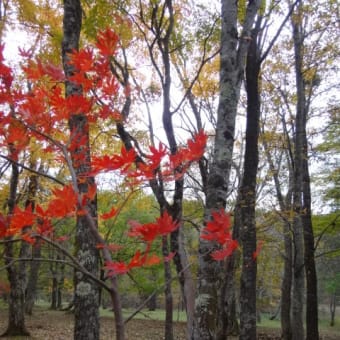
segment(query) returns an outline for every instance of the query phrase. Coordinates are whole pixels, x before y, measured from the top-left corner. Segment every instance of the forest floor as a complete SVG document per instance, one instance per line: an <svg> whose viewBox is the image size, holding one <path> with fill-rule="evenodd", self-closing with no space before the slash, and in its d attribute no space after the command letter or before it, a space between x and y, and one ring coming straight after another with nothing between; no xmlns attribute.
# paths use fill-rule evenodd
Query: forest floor
<svg viewBox="0 0 340 340"><path fill-rule="evenodd" d="M0 339L7 340L73 340L73 317L71 313L60 311L43 310L39 309L34 312L33 316L29 316L26 321L27 327L31 334L31 337L4 337ZM127 324L126 337L127 340L160 340L164 339L163 333L164 331L164 322L156 320L134 319ZM101 318L101 340L115 340L113 318L105 316ZM259 327L258 332L258 339L265 340L276 340L280 339L280 333L279 329L263 328ZM176 322L174 325L174 339L179 340L185 340L185 322ZM0 308L0 334L5 331L7 322L7 311ZM334 332L328 331L322 331L320 340L339 340L340 336ZM229 339L236 340L236 337Z"/></svg>

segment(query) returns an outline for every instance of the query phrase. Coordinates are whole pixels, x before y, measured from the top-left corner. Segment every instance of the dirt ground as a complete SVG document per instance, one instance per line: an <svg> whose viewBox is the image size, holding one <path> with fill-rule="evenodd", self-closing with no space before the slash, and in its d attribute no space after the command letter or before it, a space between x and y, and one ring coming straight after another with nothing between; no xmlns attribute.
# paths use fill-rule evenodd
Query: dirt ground
<svg viewBox="0 0 340 340"><path fill-rule="evenodd" d="M22 337L8 338L6 337L0 338L6 340L65 340L73 340L73 318L72 314L64 312L37 310L32 317L27 317L27 327L31 334L31 337ZM127 340L164 340L163 331L164 333L163 322L152 320L132 320L127 325ZM109 317L103 317L101 320L101 340L115 340L113 319ZM265 340L280 340L280 335L278 330L262 329L260 328L258 332L258 339ZM177 340L185 340L185 323L175 323L174 332L174 338ZM4 332L7 324L7 315L6 311L0 310L0 334ZM320 340L339 340L340 336L333 334L322 334ZM231 340L238 339L233 337Z"/></svg>

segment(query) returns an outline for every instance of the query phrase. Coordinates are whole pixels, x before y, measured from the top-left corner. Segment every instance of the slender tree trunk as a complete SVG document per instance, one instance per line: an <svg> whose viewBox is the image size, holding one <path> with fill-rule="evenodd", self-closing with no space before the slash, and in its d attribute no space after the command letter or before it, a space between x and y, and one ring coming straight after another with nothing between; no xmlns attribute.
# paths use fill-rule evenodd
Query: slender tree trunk
<svg viewBox="0 0 340 340"><path fill-rule="evenodd" d="M30 264L30 268L29 275L24 267L19 270L23 273L25 273L23 280L27 281L25 292L25 314L31 315L35 301L36 295L38 276L39 269L40 263L33 260ZM32 211L35 209L35 202L38 189L38 176L35 174L31 174L29 180L28 190L26 202L25 204L26 208L31 207ZM36 240L36 243L31 246L27 244L25 249L22 249L24 257L29 257L29 250L31 250L33 259L39 257L41 253L41 245L39 240ZM37 167L36 160L35 162L33 154L30 167L33 169ZM25 262L22 264L26 266Z"/></svg>
<svg viewBox="0 0 340 340"><path fill-rule="evenodd" d="M218 330L216 338L218 340L225 340L228 335L237 336L239 335L239 325L237 313L236 308L237 301L236 300L236 293L235 274L240 262L240 255L239 251L236 251L226 259L225 266L224 270L225 276L223 284L221 291L221 297L219 311L220 314L218 318L219 323L218 326ZM239 240L238 231L238 227L236 219L237 209L235 207L233 232L232 236L234 240Z"/></svg>
<svg viewBox="0 0 340 340"><path fill-rule="evenodd" d="M308 168L307 151L305 151L304 163L304 181L303 185L304 187L303 194L304 206L302 218L302 221L304 229L304 257L306 281L306 340L319 340L318 319L318 305L317 282L317 278L315 260L314 233L313 231L311 213L311 204L310 181ZM307 141L305 141L305 150L307 149Z"/></svg>
<svg viewBox="0 0 340 340"><path fill-rule="evenodd" d="M59 272L57 276L57 297L56 306L58 310L62 309L62 291L64 286L65 270L65 264L63 263L61 263ZM65 259L64 255L61 259L65 260Z"/></svg>
<svg viewBox="0 0 340 340"><path fill-rule="evenodd" d="M246 75L247 109L246 142L244 164L244 171L240 189L241 195L241 222L240 237L243 251L242 254L242 267L240 293L240 340L256 340L256 288L257 258L253 255L256 250L256 224L255 215L256 193L256 181L258 165L258 147L260 108L259 78L261 61L260 60L260 51L257 44L258 36L261 24L261 18L259 18L255 27L252 31L251 40L247 57Z"/></svg>
<svg viewBox="0 0 340 340"><path fill-rule="evenodd" d="M57 310L57 285L58 287L57 281L56 272L54 272L52 278L52 282L51 299L51 304L50 309L53 310Z"/></svg>
<svg viewBox="0 0 340 340"><path fill-rule="evenodd" d="M330 299L330 314L331 318L330 325L332 327L334 327L335 323L335 319L336 305L336 293L332 293Z"/></svg>
<svg viewBox="0 0 340 340"><path fill-rule="evenodd" d="M37 286L40 266L40 262L36 261L31 261L29 276L26 289L25 314L32 315L37 293ZM32 255L33 259L36 258L40 258L41 256L41 246L40 241L37 240L35 244L32 247Z"/></svg>
<svg viewBox="0 0 340 340"><path fill-rule="evenodd" d="M99 288L97 284L80 272L76 272L75 277L75 298L74 302L75 310L74 340L80 340L86 339L91 340L99 340ZM80 193L86 193L89 189L89 187L95 185L94 178L88 176L90 168L89 126L87 117L82 114L74 114L70 116L69 124L72 144L76 145L75 150L71 154L73 167L77 177L77 185ZM74 74L74 68L68 63L69 59L68 54L79 48L79 42L82 20L82 12L80 0L64 0L64 8L62 52L64 71L67 78ZM99 254L96 248L96 241L91 230L90 222L86 216L77 216L76 237L76 255L78 260L84 268L95 276L99 276ZM73 96L82 95L82 88L66 79L65 88L65 92L66 96ZM86 203L92 218L95 219L97 212L96 200Z"/></svg>
<svg viewBox="0 0 340 340"><path fill-rule="evenodd" d="M182 297L184 303L187 319L187 332L188 338L191 333L193 325L194 315L195 288L193 278L190 269L188 257L184 245L184 237L182 227L181 227L171 234L171 251L176 253L174 261L179 278L180 285ZM181 220L174 217L174 220ZM182 200L181 203L182 206Z"/></svg>
<svg viewBox="0 0 340 340"><path fill-rule="evenodd" d="M24 311L25 301L25 282L18 271L20 266L13 265L15 264L10 265L12 259L14 258L14 247L9 237L5 244L4 257L6 266L11 265L7 267L7 274L10 285L8 316L8 326L3 336L25 336L29 335L25 325L25 315ZM18 166L12 162L12 172L11 176L8 203L8 216L12 216L16 202L19 173ZM10 147L12 157L15 153L14 147Z"/></svg>
<svg viewBox="0 0 340 340"><path fill-rule="evenodd" d="M221 291L221 305L219 311L220 313L217 340L225 340L229 334L230 335L239 336L239 324L238 317L236 313L236 271L240 266L240 257L241 253L237 250L226 259L224 274L226 273ZM241 194L239 190L238 191L237 199L234 210L234 221L232 234L232 238L240 243L240 232L242 220L241 219Z"/></svg>
<svg viewBox="0 0 340 340"><path fill-rule="evenodd" d="M269 150L269 146L264 138L263 143L270 170L273 175L276 193L281 213L283 222L284 257L284 263L283 276L281 286L281 329L282 333L281 335L284 340L292 340L291 308L292 304L291 302L293 270L293 251L292 228L292 221L286 217L287 212L291 211L292 194L294 174L292 165L293 161L292 157L287 157L289 172L289 178L288 189L285 199L282 192L282 191L277 169L275 167ZM289 137L283 120L284 133L288 139ZM288 156L292 154L289 151ZM290 145L289 140L288 143Z"/></svg>
<svg viewBox="0 0 340 340"><path fill-rule="evenodd" d="M220 97L217 115L217 121L213 157L207 182L205 213L205 222L209 221L212 211L225 208L232 160L236 115L248 46L250 33L260 1L252 1L248 3L242 32L240 38L238 34L237 25L238 2L233 0L222 0L221 57L220 80ZM221 264L211 258L210 253L216 248L216 244L200 238L199 252L197 296L195 306L195 321L192 339L199 340L205 340L216 339L219 312L220 290L223 286L223 268Z"/></svg>
<svg viewBox="0 0 340 340"><path fill-rule="evenodd" d="M171 277L172 279L170 263L166 260L164 263L164 276L166 284L165 285L165 310L166 314L165 319L165 329L164 340L174 340L173 327L173 299L171 285ZM163 236L162 241L162 252L164 257L169 256L168 243L167 236Z"/></svg>
<svg viewBox="0 0 340 340"><path fill-rule="evenodd" d="M282 300L281 309L281 322L282 338L285 340L292 340L291 317L291 299L292 277L292 248L291 227L289 222L285 220L283 229L284 237L284 252L285 250L284 259L284 268L283 277L281 285L281 302Z"/></svg>
<svg viewBox="0 0 340 340"><path fill-rule="evenodd" d="M293 228L294 253L293 264L293 289L292 312L292 322L293 340L304 339L303 313L305 288L304 285L304 248L302 216L303 210L303 163L304 151L303 153L304 142L303 138L305 126L305 101L302 70L302 50L303 34L301 25L297 23L301 18L297 19L296 16L292 21L295 61L296 83L297 100L295 125L294 148L294 175L293 198L293 207L294 211Z"/></svg>
<svg viewBox="0 0 340 340"><path fill-rule="evenodd" d="M295 239L299 243L295 243L296 255L296 262L295 273L299 274L299 278L295 276L295 281L299 283L298 294L294 302L302 304L301 298L302 278L303 274L300 271L300 267L304 266L306 278L307 299L306 310L306 325L307 329L306 336L307 340L319 340L318 321L317 280L314 253L314 237L311 216L311 204L310 179L308 165L308 146L306 129L309 107L306 97L306 84L304 78L303 56L304 50L304 41L305 35L303 23L303 1L301 0L298 4L295 15L292 22L296 80L297 99L296 114L295 157L295 178L294 207L296 215L295 221L298 222L295 226ZM303 326L299 317L299 323L293 331L293 339L301 339L303 336ZM297 310L297 306L293 306L294 310ZM302 313L301 309L298 313Z"/></svg>

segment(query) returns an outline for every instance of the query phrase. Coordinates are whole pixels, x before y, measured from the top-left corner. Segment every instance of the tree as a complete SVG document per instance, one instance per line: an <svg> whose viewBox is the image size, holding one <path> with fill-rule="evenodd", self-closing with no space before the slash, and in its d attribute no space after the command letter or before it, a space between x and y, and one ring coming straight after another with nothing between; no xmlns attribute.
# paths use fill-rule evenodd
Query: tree
<svg viewBox="0 0 340 340"><path fill-rule="evenodd" d="M82 274L75 272L75 318L74 339L82 339L86 337L94 340L99 339L99 288L97 284ZM72 162L75 173L79 194L84 194L88 193L91 187L95 186L94 179L87 175L90 171L90 163L89 128L88 117L81 112L76 113L71 113L69 120L70 136L70 143L76 145L71 153ZM76 98L82 95L82 89L81 85L75 83L70 80L75 74L74 66L70 64L69 54L73 51L79 49L79 43L82 20L82 10L79 0L64 1L64 9L62 54L64 70L66 78L65 89L66 98ZM89 219L85 216L78 216L76 230L76 245L78 261L91 273L95 276L98 276L99 270L99 255L95 240L92 235ZM97 207L95 198L87 200L86 205L94 222L97 215ZM82 143L78 142L82 139Z"/></svg>
<svg viewBox="0 0 340 340"><path fill-rule="evenodd" d="M207 224L213 211L225 208L228 189L228 183L231 169L236 115L248 46L249 42L250 31L253 25L260 1L251 1L245 7L233 1L222 1L222 23L220 60L221 58L220 73L220 98L217 115L217 121L213 155L209 170L206 189L205 222ZM192 339L213 339L216 334L219 294L222 281L222 270L221 263L213 260L211 256L211 250L216 248L216 243L200 238L199 255L198 294L195 307L196 321ZM239 7L245 12L242 30L239 37L237 28Z"/></svg>
<svg viewBox="0 0 340 340"><path fill-rule="evenodd" d="M114 112L103 108L108 97L116 96L117 88L107 59L115 53L118 38L112 30L108 29L99 34L96 47L99 52L97 62L93 62L95 57L90 49L78 50L74 49L68 56L67 67L71 67L71 74L64 75L60 68L48 63L44 64L39 61L28 60L29 67L23 66L24 75L31 83L30 91L26 93L22 90L16 113L20 118L20 124L9 130L9 137L16 140L17 145L26 145L26 139L17 137L22 132L29 138L33 138L46 147L45 151L64 161L69 169L71 182L68 186L60 180L43 172L39 172L9 158L16 167L21 166L37 175L51 179L61 188L52 188L52 199L44 206L37 204L35 213L29 205L24 211L13 203L13 217L10 225L3 218L1 226L1 237L14 236L24 230L23 238L27 243L38 239L53 246L70 259L73 266L81 275L79 276L104 287L110 292L116 316L116 327L117 339L124 339L123 324L121 318L121 308L116 283L118 274L122 274L135 267L159 263L159 257L150 255L151 246L156 237L166 237L178 228L178 222L171 217L167 211L163 211L155 223L143 223L131 222L130 236L141 239L145 247L144 251L137 250L127 265L121 261L112 261L109 247L96 228L96 223L87 204L95 198L96 188L84 181L103 171L119 171L129 181L131 186L137 185L155 175L151 172L158 168L164 178L170 177L178 166L183 165L184 169L202 157L205 148L206 136L202 130L190 140L187 147L180 148L176 154L170 154L161 143L158 148L150 146L150 154L146 156L147 162L140 163L134 148L127 150L123 147L119 154L98 156L92 158L91 168L87 168L81 179L77 178L76 166L84 162L83 156L74 152L88 150L87 135L85 141L76 133L68 135L64 132L65 122L72 118L78 118L82 123L91 117L93 123L97 118L106 119L112 114L113 119L120 120ZM83 218L89 228L88 235L96 250L101 249L105 263L107 274L111 281L111 288L98 278L98 274L92 273L81 260L74 257L65 249L49 238L53 233L52 220L72 217ZM68 80L67 86L79 89L79 93L64 97L60 87L63 80ZM10 110L2 113L2 129L8 129L8 124L12 123ZM4 92L2 98L4 105L15 101L14 92ZM11 70L1 63L2 80L6 83ZM107 213L100 217L106 219L112 218L117 212L114 207ZM27 261L27 255L16 259L11 256L9 260L23 262ZM83 316L76 314L76 322L83 322ZM79 188L87 183L87 192L82 192ZM174 254L164 257L164 262L169 262ZM45 101L41 102L41 92L45 95ZM48 112L50 119L42 119ZM80 291L83 297L88 289ZM74 337L80 336L76 329ZM32 229L27 230L27 225L32 225ZM83 121L80 115L86 115ZM165 163L165 158L172 161ZM93 336L99 332L94 330ZM91 103L90 98L96 100Z"/></svg>

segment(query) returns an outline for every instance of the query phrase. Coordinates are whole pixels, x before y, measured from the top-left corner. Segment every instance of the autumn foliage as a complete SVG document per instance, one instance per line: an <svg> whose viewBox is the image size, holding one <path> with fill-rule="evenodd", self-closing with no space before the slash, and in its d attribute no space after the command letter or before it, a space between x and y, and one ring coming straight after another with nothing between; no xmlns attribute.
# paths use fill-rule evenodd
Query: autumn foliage
<svg viewBox="0 0 340 340"><path fill-rule="evenodd" d="M85 147L83 139L68 135L66 127L70 118L78 114L86 115L89 123L94 124L100 120L112 125L123 120L114 104L119 96L126 96L126 89L121 89L110 68L110 57L116 53L119 40L113 30L108 29L98 34L96 46L74 51L70 57L70 62L74 69L74 74L66 80L62 68L56 65L46 64L39 60L34 60L28 52L21 50L23 79L16 81L13 70L5 64L3 55L4 45L0 49L0 127L1 135L0 146L7 151L7 159L20 163L20 155L30 151L30 142L39 143L42 150L60 164L67 165L72 174L72 162L84 162L81 152L78 159L74 158L74 150ZM139 150L122 146L120 152L113 154L93 155L89 172L84 176L95 176L101 173L117 172L134 184L150 180L159 176L166 180L172 180L183 176L193 162L197 161L203 156L207 140L207 136L202 130L188 140L186 146L179 147L176 153L171 153L163 143L151 147L141 156ZM96 191L95 185L89 187L87 193L79 193L77 181L71 180L69 184L51 189L49 202L37 204L34 208L30 205L25 208L16 206L12 214L7 216L0 213L0 237L19 237L32 244L37 236L52 237L54 233L54 220L88 214L86 202L94 198ZM109 275L123 274L133 268L171 260L174 254L162 259L150 253L151 245L155 239L169 234L178 228L180 221L174 221L166 210L153 223L141 224L136 221L129 221L130 229L128 235L141 241L145 246L143 251L137 250L129 262L106 262L104 266ZM204 230L203 238L216 241L221 248L212 253L213 259L220 260L229 255L237 247L237 243L230 238L230 218L224 211L212 212L212 220L208 222ZM82 94L65 97L64 81L70 81L82 87ZM106 220L114 218L118 212L117 207L111 207L109 211L101 215L99 219ZM120 246L105 244L98 244L98 249L107 249L113 252L119 250ZM29 83L29 87L25 89L25 83ZM23 229L29 226L29 231Z"/></svg>

